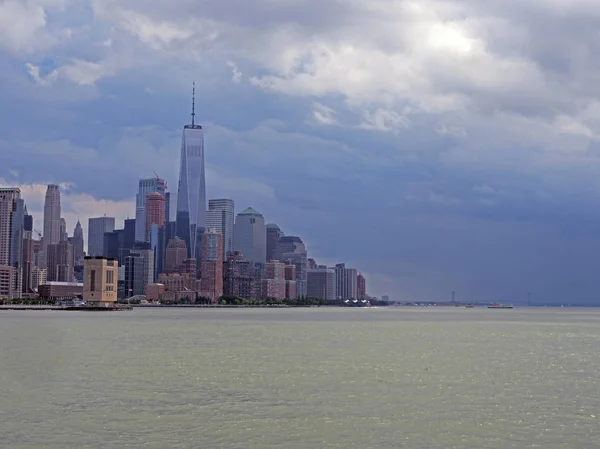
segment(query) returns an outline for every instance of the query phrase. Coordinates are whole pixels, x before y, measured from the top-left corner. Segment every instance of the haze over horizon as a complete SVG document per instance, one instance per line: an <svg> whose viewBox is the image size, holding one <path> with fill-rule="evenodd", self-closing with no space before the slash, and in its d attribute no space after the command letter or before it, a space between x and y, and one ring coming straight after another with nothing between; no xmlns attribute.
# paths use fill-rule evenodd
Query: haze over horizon
<svg viewBox="0 0 600 449"><path fill-rule="evenodd" d="M366 274L369 294L400 300L449 300L454 289L458 301L496 301L526 303L528 291L534 303L600 303L597 274L600 260L600 88L596 81L600 75L600 8L594 0L544 0L489 2L469 0L253 0L156 1L144 0L5 0L0 6L0 155L0 185L19 186L39 230L46 184L59 183L70 235L79 215L86 235L89 216L134 217L137 179L159 173L176 192L182 127L190 121L192 80L196 80L196 121L205 127L207 198L233 198L238 212L251 205L290 235L299 235L308 245L309 256L326 265L342 261Z"/></svg>

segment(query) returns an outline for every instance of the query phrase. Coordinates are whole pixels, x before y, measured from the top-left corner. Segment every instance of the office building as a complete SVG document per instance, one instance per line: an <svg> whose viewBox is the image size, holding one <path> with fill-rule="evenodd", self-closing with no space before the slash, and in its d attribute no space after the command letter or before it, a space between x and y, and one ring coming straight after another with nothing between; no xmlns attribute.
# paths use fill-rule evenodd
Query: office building
<svg viewBox="0 0 600 449"><path fill-rule="evenodd" d="M185 125L182 136L179 182L177 196L176 221L176 235L185 241L188 252L188 257L196 258L196 251L198 247L196 240L200 229L206 229L206 199L204 153L204 136L202 126L195 123L195 108L193 95L192 104L192 120L190 125Z"/></svg>
<svg viewBox="0 0 600 449"><path fill-rule="evenodd" d="M146 207L148 194L158 193L164 198L166 190L166 185L165 180L157 176L153 178L140 179L138 185L138 192L136 196L136 207L135 230L135 241L144 242L148 241L148 235L150 226L147 222L147 218L148 212ZM161 213L164 218L164 200L162 204L163 209Z"/></svg>
<svg viewBox="0 0 600 449"><path fill-rule="evenodd" d="M280 260L276 252L280 238L284 235L280 228L275 224L271 223L266 225L266 258L267 262L273 260Z"/></svg>
<svg viewBox="0 0 600 449"><path fill-rule="evenodd" d="M349 299L357 299L357 269L346 268L344 263L340 263L335 265L336 279L336 298L344 300Z"/></svg>
<svg viewBox="0 0 600 449"><path fill-rule="evenodd" d="M208 203L208 210L206 214L206 228L214 228L219 233L223 234L223 258L226 259L227 255L233 251L234 227L234 201L230 199L211 199Z"/></svg>
<svg viewBox="0 0 600 449"><path fill-rule="evenodd" d="M177 237L169 240L166 250L166 259L164 272L169 273L178 272L183 263L187 258L188 253L185 241Z"/></svg>
<svg viewBox="0 0 600 449"><path fill-rule="evenodd" d="M297 293L296 270L296 265L288 262L285 266L285 273L286 295L286 299L294 299L298 297Z"/></svg>
<svg viewBox="0 0 600 449"><path fill-rule="evenodd" d="M129 254L124 259L124 294L126 298L133 296L141 295L145 295L146 286L154 283L154 252L150 249L135 249L129 250Z"/></svg>
<svg viewBox="0 0 600 449"><path fill-rule="evenodd" d="M68 237L66 221L64 218L60 218L60 242L64 242L68 241Z"/></svg>
<svg viewBox="0 0 600 449"><path fill-rule="evenodd" d="M239 213L236 218L234 228L234 249L241 252L244 256L246 260L263 264L266 262L266 229L263 215L251 208L247 209Z"/></svg>
<svg viewBox="0 0 600 449"><path fill-rule="evenodd" d="M135 239L136 219L124 219L124 244L123 249L133 249L135 244Z"/></svg>
<svg viewBox="0 0 600 449"><path fill-rule="evenodd" d="M4 267L2 271L2 282L0 286L0 297L11 299L20 297L22 292L23 272L23 246L25 235L24 231L26 210L24 202L21 198L20 188L0 188L0 266ZM8 277L11 281L7 282Z"/></svg>
<svg viewBox="0 0 600 449"><path fill-rule="evenodd" d="M88 223L88 256L93 257L104 257L104 234L108 232L113 232L115 229L115 217L105 217L90 218Z"/></svg>
<svg viewBox="0 0 600 449"><path fill-rule="evenodd" d="M202 245L202 254L200 285L200 295L210 299L214 304L223 294L223 235L217 232L213 229L210 229L203 234Z"/></svg>
<svg viewBox="0 0 600 449"><path fill-rule="evenodd" d="M83 265L83 261L85 256L84 247L84 235L82 227L80 221L78 220L74 229L73 233L73 237L71 238L71 242L73 246L73 252L75 263L75 265Z"/></svg>
<svg viewBox="0 0 600 449"><path fill-rule="evenodd" d="M48 245L57 244L61 241L61 207L59 186L51 183L47 188L45 196L43 226L42 268L46 266L46 257Z"/></svg>
<svg viewBox="0 0 600 449"><path fill-rule="evenodd" d="M117 301L118 265L116 260L99 257L85 257L84 263L83 300L91 305L98 306L111 305Z"/></svg>
<svg viewBox="0 0 600 449"><path fill-rule="evenodd" d="M47 282L73 282L74 274L74 268L73 247L70 243L63 241L57 244L49 245L47 248Z"/></svg>
<svg viewBox="0 0 600 449"><path fill-rule="evenodd" d="M336 270L322 266L315 269L308 270L307 277L307 296L325 300L332 301L336 299Z"/></svg>
<svg viewBox="0 0 600 449"><path fill-rule="evenodd" d="M24 296L29 295L33 293L32 286L32 271L34 267L33 260L33 217L29 215L25 207L24 214L22 257L22 288L21 290Z"/></svg>

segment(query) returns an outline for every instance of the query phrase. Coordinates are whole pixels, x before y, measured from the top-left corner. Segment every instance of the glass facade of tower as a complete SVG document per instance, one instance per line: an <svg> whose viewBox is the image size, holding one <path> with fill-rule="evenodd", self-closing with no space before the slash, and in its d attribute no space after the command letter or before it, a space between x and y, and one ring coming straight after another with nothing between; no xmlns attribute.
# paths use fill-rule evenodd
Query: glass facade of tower
<svg viewBox="0 0 600 449"><path fill-rule="evenodd" d="M176 229L177 236L184 240L188 249L188 257L195 257L197 247L196 242L197 230L201 235L206 225L206 200L204 154L204 138L202 126L197 125L186 125L183 132L182 141L180 171L177 200Z"/></svg>

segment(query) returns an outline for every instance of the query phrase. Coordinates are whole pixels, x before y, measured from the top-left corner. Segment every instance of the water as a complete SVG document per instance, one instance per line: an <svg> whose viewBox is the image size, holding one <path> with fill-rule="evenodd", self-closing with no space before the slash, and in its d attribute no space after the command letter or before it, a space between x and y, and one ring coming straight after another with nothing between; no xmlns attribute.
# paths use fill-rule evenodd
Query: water
<svg viewBox="0 0 600 449"><path fill-rule="evenodd" d="M47 312L0 312L0 448L225 448L229 449L300 448L592 448L600 445L600 311L567 309L508 310L466 309L408 309L186 310L169 309L111 313Z"/></svg>

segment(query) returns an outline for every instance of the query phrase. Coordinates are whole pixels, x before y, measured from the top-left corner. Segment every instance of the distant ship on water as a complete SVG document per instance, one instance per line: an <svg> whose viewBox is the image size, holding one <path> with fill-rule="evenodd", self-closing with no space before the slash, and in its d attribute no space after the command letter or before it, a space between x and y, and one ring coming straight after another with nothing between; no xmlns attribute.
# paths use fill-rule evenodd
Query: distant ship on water
<svg viewBox="0 0 600 449"><path fill-rule="evenodd" d="M486 307L489 309L513 309L513 305L509 305L496 303L493 303L489 305Z"/></svg>

